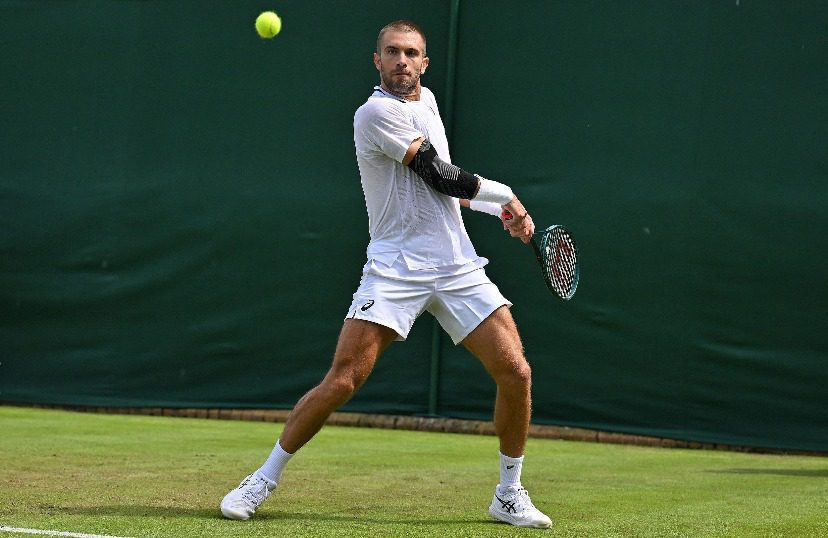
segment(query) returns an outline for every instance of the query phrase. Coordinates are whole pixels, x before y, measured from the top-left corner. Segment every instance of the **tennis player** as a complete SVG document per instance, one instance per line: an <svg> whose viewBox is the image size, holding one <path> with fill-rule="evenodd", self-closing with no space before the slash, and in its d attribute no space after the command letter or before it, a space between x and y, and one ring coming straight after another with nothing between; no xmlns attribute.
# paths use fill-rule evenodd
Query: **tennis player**
<svg viewBox="0 0 828 538"><path fill-rule="evenodd" d="M494 421L500 447L500 472L489 512L495 519L519 526L549 528L552 520L535 507L520 480L531 411L531 372L507 301L483 270L488 260L477 255L462 221L460 205L498 215L505 209L514 216L502 225L514 237L528 243L535 229L531 218L508 186L465 171L451 163L445 131L433 93L419 82L429 64L424 33L412 21L396 21L385 26L379 33L374 61L381 81L354 116L354 142L369 219L370 237L363 275L343 325L331 367L319 385L304 395L294 407L270 456L260 468L249 475L221 501L221 512L226 518L248 520L277 486L288 460L319 431L331 413L349 400L369 376L379 355L395 340L405 340L418 315L430 311L456 344L462 343L484 366L497 384Z"/></svg>

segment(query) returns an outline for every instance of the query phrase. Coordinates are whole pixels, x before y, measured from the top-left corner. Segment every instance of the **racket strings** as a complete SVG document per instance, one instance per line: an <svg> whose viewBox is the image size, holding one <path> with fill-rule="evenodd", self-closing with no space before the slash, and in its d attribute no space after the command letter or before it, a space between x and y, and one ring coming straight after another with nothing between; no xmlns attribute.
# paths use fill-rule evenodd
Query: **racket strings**
<svg viewBox="0 0 828 538"><path fill-rule="evenodd" d="M544 235L542 240L543 266L544 275L548 285L553 288L556 293L563 298L570 298L574 293L577 282L577 250L573 240L564 230L556 229Z"/></svg>

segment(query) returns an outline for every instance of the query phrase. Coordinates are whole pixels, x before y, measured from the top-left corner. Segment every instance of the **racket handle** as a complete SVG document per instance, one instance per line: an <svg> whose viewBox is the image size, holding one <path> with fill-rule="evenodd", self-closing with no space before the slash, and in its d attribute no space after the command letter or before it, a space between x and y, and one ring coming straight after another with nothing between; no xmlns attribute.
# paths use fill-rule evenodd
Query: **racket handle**
<svg viewBox="0 0 828 538"><path fill-rule="evenodd" d="M530 238L530 242L533 248L534 253L537 260L539 264L543 267L544 265L543 257L541 252L540 247L535 239L534 235Z"/></svg>
<svg viewBox="0 0 828 538"><path fill-rule="evenodd" d="M533 248L536 257L539 263L543 264L541 252L539 247L534 238L534 234L530 237L531 241L530 242ZM507 209L503 209L501 215L502 218L505 222L514 218L512 214Z"/></svg>

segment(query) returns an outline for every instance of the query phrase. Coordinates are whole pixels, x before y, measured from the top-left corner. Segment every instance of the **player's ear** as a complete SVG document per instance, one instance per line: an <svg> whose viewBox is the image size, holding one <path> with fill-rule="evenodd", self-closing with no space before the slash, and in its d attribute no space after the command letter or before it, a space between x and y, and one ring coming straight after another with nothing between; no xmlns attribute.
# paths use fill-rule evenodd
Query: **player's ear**
<svg viewBox="0 0 828 538"><path fill-rule="evenodd" d="M420 72L420 74L426 73L425 72L430 62L429 58L424 56Z"/></svg>
<svg viewBox="0 0 828 538"><path fill-rule="evenodd" d="M380 55L375 52L373 54L373 60L375 67L378 71L381 71L381 62Z"/></svg>

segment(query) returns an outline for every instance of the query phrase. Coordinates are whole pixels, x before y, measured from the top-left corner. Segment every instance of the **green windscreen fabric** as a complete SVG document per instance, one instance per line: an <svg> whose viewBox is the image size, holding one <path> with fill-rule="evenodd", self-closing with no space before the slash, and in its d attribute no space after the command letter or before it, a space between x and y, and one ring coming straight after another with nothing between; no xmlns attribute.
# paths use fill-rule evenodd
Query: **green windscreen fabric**
<svg viewBox="0 0 828 538"><path fill-rule="evenodd" d="M369 232L352 142L352 115L379 80L371 59L378 28L393 19L413 18L426 30L431 64L422 81L435 92L451 135L452 161L465 168L512 185L540 227L563 223L574 232L582 255L582 283L573 301L561 303L546 291L530 249L507 236L491 216L466 212L465 222L479 253L491 260L486 271L510 300L534 374L533 409L536 422L706 442L828 452L828 293L824 234L828 226L827 5L823 2L530 2L506 8L486 2L428 1L405 7L384 2L302 2L277 6L284 28L275 40L260 40L252 27L261 2L0 2L4 24L0 190L0 402L120 406L288 408L325 374L364 261ZM480 364L422 316L406 342L392 345L379 361L373 375L344 410L488 419L495 388ZM42 31L43 19L61 21L60 31Z"/></svg>

